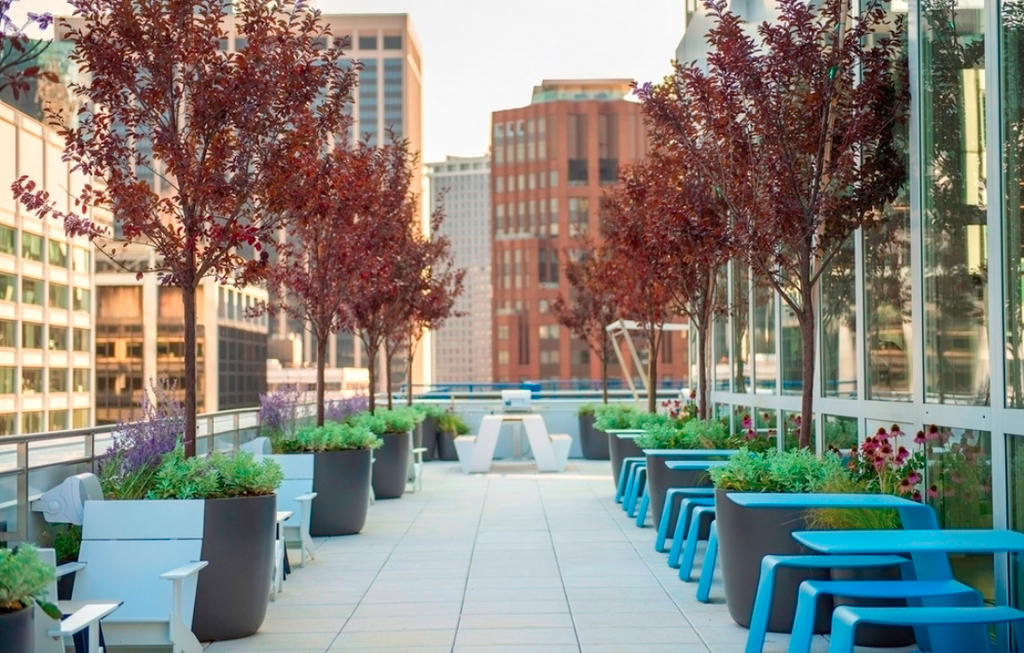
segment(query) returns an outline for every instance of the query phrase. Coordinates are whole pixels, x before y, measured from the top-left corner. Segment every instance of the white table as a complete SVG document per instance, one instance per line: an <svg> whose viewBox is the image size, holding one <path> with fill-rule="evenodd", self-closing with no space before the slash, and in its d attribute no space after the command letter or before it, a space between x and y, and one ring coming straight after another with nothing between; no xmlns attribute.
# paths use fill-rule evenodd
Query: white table
<svg viewBox="0 0 1024 653"><path fill-rule="evenodd" d="M525 429L537 467L539 472L560 472L564 470L572 437L565 435L549 435L543 417L537 414L523 413L505 413L483 416L478 436L461 436L456 439L456 447L464 473L485 473L490 471L499 435L504 422L520 422Z"/></svg>

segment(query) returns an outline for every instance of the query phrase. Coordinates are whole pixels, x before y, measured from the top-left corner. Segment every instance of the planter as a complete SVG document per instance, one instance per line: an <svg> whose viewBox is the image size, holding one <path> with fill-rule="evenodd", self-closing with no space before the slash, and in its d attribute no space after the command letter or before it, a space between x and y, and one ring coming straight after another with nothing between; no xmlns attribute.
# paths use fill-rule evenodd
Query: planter
<svg viewBox="0 0 1024 653"><path fill-rule="evenodd" d="M313 501L310 524L310 534L314 536L331 536L356 534L364 527L368 510L371 472L371 450L328 451L312 454L314 461L313 483L312 487L317 496Z"/></svg>
<svg viewBox="0 0 1024 653"><path fill-rule="evenodd" d="M372 476L372 486L376 499L390 499L399 498L404 494L410 457L411 431L401 433L386 433L380 435L384 442L383 446L375 451Z"/></svg>
<svg viewBox="0 0 1024 653"><path fill-rule="evenodd" d="M199 574L192 630L200 641L217 641L246 637L256 632L263 623L268 604L275 545L276 495L205 500L203 540L201 558L210 564Z"/></svg>
<svg viewBox="0 0 1024 653"><path fill-rule="evenodd" d="M607 436L609 453L615 487L618 487L620 473L623 459L627 457L636 457L643 456L643 453L631 438L620 438L615 434L620 431L610 431Z"/></svg>
<svg viewBox="0 0 1024 653"><path fill-rule="evenodd" d="M437 422L437 418L433 416L427 416L420 425L422 436L422 444L418 446L423 446L426 450L423 454L423 461L431 461L437 457L438 441Z"/></svg>
<svg viewBox="0 0 1024 653"><path fill-rule="evenodd" d="M33 653L34 645L34 627L33 618L34 608L30 606L11 613L0 614L0 650L4 653Z"/></svg>
<svg viewBox="0 0 1024 653"><path fill-rule="evenodd" d="M580 441L583 457L588 460L609 460L609 441L607 436L604 432L594 428L594 423L595 417L593 413L588 413L579 415L579 423Z"/></svg>
<svg viewBox="0 0 1024 653"><path fill-rule="evenodd" d="M655 529L660 529L660 520L663 512L667 489L675 487L711 487L711 482L707 470L671 470L666 467L665 462L677 460L695 460L692 455L674 454L670 451L657 450L653 451L644 451L647 461L647 477L648 491ZM675 503L671 513L667 534L669 538L673 537L682 496ZM700 535L705 538L709 535L705 532Z"/></svg>
<svg viewBox="0 0 1024 653"><path fill-rule="evenodd" d="M734 621L745 628L749 627L760 571L762 557L766 555L809 554L813 552L797 544L790 535L795 531L807 529L802 510L775 508L748 508L739 506L727 499L728 492L716 489L715 500L720 566L729 614ZM827 570L779 569L768 631L788 633L792 627L799 584L808 579L826 579L830 577ZM831 599L827 598L819 602L814 633L829 633L832 607Z"/></svg>
<svg viewBox="0 0 1024 653"><path fill-rule="evenodd" d="M898 647L909 646L915 642L914 629L907 627L892 627L869 625L861 625L857 630L855 643L859 646L876 647ZM831 578L835 580L899 580L901 575L898 569L891 567L868 569L831 569ZM875 607L907 607L906 600L883 599L852 599L841 597L833 597L834 606L845 605Z"/></svg>
<svg viewBox="0 0 1024 653"><path fill-rule="evenodd" d="M439 459L445 461L458 461L459 459L455 448L454 441L457 434L438 431L437 436L437 451Z"/></svg>

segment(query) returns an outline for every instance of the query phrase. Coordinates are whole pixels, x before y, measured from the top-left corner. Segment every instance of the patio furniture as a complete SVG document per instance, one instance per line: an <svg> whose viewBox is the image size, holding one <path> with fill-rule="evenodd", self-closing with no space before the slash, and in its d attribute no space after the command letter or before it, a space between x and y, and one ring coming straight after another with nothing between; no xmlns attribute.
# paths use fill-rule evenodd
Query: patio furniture
<svg viewBox="0 0 1024 653"><path fill-rule="evenodd" d="M276 601L277 594L281 591L287 563L286 552L286 545L283 530L283 524L294 515L291 511L278 511L276 515L274 566L272 572L271 589L271 593L270 597L271 601Z"/></svg>
<svg viewBox="0 0 1024 653"><path fill-rule="evenodd" d="M285 543L294 542L299 543L300 557L299 567L304 567L307 556L313 560L313 545L310 533L310 527L312 516L312 502L319 495L313 491L315 459L313 454L275 456L274 460L281 466L284 472L284 479L277 491L277 511L291 514L281 525Z"/></svg>
<svg viewBox="0 0 1024 653"><path fill-rule="evenodd" d="M549 434L542 416L538 414L518 413L503 413L484 416L477 436L460 436L454 439L456 450L464 473L486 473L490 471L498 438L504 422L522 422L539 472L564 472L572 442L572 437L566 434Z"/></svg>
<svg viewBox="0 0 1024 653"><path fill-rule="evenodd" d="M694 509L689 526L689 531L686 538L684 551L679 562L679 578L685 582L690 582L696 551L697 543L699 539L702 524L707 522L714 523L715 507L711 506L699 506Z"/></svg>
<svg viewBox="0 0 1024 653"><path fill-rule="evenodd" d="M644 461L633 466L627 486L626 492L623 498L623 508L629 517L635 517L635 511L641 496L646 486L646 479L647 471L646 462Z"/></svg>
<svg viewBox="0 0 1024 653"><path fill-rule="evenodd" d="M668 560L668 566L672 568L678 568L680 557L682 553L684 543L688 538L687 532L690 530L694 511L699 508L710 508L713 516L714 496L698 495L684 498L681 503L675 531L669 551Z"/></svg>
<svg viewBox="0 0 1024 653"><path fill-rule="evenodd" d="M713 521L710 526L710 533L698 585L696 597L699 602L704 603L709 603L710 590L717 561L718 547L717 524Z"/></svg>
<svg viewBox="0 0 1024 653"><path fill-rule="evenodd" d="M696 488L670 488L666 494L666 498L655 544L655 550L659 552L665 552L665 543L667 539L671 514L678 503L679 511L683 511L682 504L689 498L705 497L710 499L713 506L714 487L698 487Z"/></svg>
<svg viewBox="0 0 1024 653"><path fill-rule="evenodd" d="M422 491L422 471L424 460L424 454L429 450L424 447L415 447L412 449L411 470L411 474L409 480L412 486L412 492Z"/></svg>
<svg viewBox="0 0 1024 653"><path fill-rule="evenodd" d="M636 513L636 525L639 529L645 527L646 523L646 518L648 513L651 500L651 488L649 476L649 470L648 473L648 478L645 484L639 506Z"/></svg>
<svg viewBox="0 0 1024 653"><path fill-rule="evenodd" d="M65 653L65 638L72 637L76 639L76 648L80 646L83 653L101 653L99 630L99 621L120 607L121 601L74 602L57 600L57 579L76 572L86 567L83 563L73 562L57 566L55 549L38 549L39 559L55 568L55 578L46 589L47 600L56 604L65 618L58 622L49 616L37 605L33 606L34 653Z"/></svg>
<svg viewBox="0 0 1024 653"><path fill-rule="evenodd" d="M616 503L623 503L626 494L626 490L630 480L630 476L634 467L639 464L646 464L646 458L641 456L623 458L619 475L615 499Z"/></svg>
<svg viewBox="0 0 1024 653"><path fill-rule="evenodd" d="M952 569L948 558L948 554L1024 553L1024 534L1007 530L977 530L924 528L908 529L904 520L905 530L885 531L802 531L793 534L794 539L810 549L831 555L872 555L882 551L897 551L910 555L913 579L917 581L953 581ZM903 622L897 625L917 625L926 627L923 632L933 653L950 653L964 651L988 651L988 633L983 624L1001 620L986 621L986 617L979 612L965 613L975 615L975 620L958 621L954 619L924 623ZM976 597L965 593L957 593L952 595L923 597L919 600L923 608L976 608ZM906 613L918 622L926 617ZM933 523L935 513L928 507ZM919 644L925 646L919 637Z"/></svg>
<svg viewBox="0 0 1024 653"><path fill-rule="evenodd" d="M854 653L855 636L857 627L862 624L940 628L945 631L955 631L958 627L984 631L987 624L1018 622L1024 620L1024 612L1006 606L992 607L867 607L838 606L833 613L831 640L828 653ZM988 652L990 648L987 641L980 644L985 648L947 648L944 643L936 644L935 650Z"/></svg>

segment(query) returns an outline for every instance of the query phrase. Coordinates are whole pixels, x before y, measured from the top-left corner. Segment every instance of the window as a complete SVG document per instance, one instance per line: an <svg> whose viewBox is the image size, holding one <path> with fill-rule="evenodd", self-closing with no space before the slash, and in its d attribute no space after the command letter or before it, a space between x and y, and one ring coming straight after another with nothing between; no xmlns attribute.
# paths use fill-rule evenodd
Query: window
<svg viewBox="0 0 1024 653"><path fill-rule="evenodd" d="M74 409L72 414L73 422L72 427L76 429L89 427L91 422L90 417L90 409L86 408L80 408L78 409Z"/></svg>
<svg viewBox="0 0 1024 653"><path fill-rule="evenodd" d="M16 322L11 320L0 320L0 347L17 347L16 332Z"/></svg>
<svg viewBox="0 0 1024 653"><path fill-rule="evenodd" d="M558 186L558 174L557 170L551 170L549 174L549 187L554 188Z"/></svg>
<svg viewBox="0 0 1024 653"><path fill-rule="evenodd" d="M519 176L518 174L518 190L522 191L526 189L525 176L524 174L520 174Z"/></svg>
<svg viewBox="0 0 1024 653"><path fill-rule="evenodd" d="M16 255L16 232L14 228L4 225L0 225L0 253L12 255Z"/></svg>
<svg viewBox="0 0 1024 653"><path fill-rule="evenodd" d="M41 236L26 232L22 232L22 258L29 260L43 262L43 244L44 240Z"/></svg>
<svg viewBox="0 0 1024 653"><path fill-rule="evenodd" d="M235 41L235 51L241 51L245 49L247 44L247 39L244 37L236 37L234 41Z"/></svg>
<svg viewBox="0 0 1024 653"><path fill-rule="evenodd" d="M383 48L386 50L400 50L402 47L402 35L385 35L383 38Z"/></svg>
<svg viewBox="0 0 1024 653"><path fill-rule="evenodd" d="M68 348L68 330L66 327L52 326L48 326L48 349L56 351L66 351Z"/></svg>
<svg viewBox="0 0 1024 653"><path fill-rule="evenodd" d="M598 115L598 145L599 167L599 180L601 185L608 185L617 183L618 151L618 116L614 114Z"/></svg>
<svg viewBox="0 0 1024 653"><path fill-rule="evenodd" d="M559 325L542 325L538 327L538 335L541 340L550 339L558 340L559 336Z"/></svg>
<svg viewBox="0 0 1024 653"><path fill-rule="evenodd" d="M68 245L59 241L49 240L48 259L51 266L66 268L68 267Z"/></svg>
<svg viewBox="0 0 1024 653"><path fill-rule="evenodd" d="M528 179L528 188L533 191L536 187L536 173L530 173Z"/></svg>
<svg viewBox="0 0 1024 653"><path fill-rule="evenodd" d="M78 247L74 247L72 251L73 258L72 263L74 272L83 273L87 274L91 272L91 252L86 249Z"/></svg>
<svg viewBox="0 0 1024 653"><path fill-rule="evenodd" d="M69 288L65 285L51 282L49 286L49 308L67 309L69 302Z"/></svg>
<svg viewBox="0 0 1024 653"><path fill-rule="evenodd" d="M16 414L12 413L6 413L4 414L0 414L0 435L12 435L16 434Z"/></svg>
<svg viewBox="0 0 1024 653"><path fill-rule="evenodd" d="M79 352L86 352L90 351L90 332L86 329L75 328L73 331L73 350Z"/></svg>
<svg viewBox="0 0 1024 653"><path fill-rule="evenodd" d="M360 50L377 50L377 39L376 35L367 35L369 36L360 35L358 39L358 46Z"/></svg>
<svg viewBox="0 0 1024 653"><path fill-rule="evenodd" d="M504 191L504 177L498 176L496 179L496 192L500 193Z"/></svg>
<svg viewBox="0 0 1024 653"><path fill-rule="evenodd" d="M77 287L73 289L73 309L77 311L91 311L91 294L88 289L78 288Z"/></svg>
<svg viewBox="0 0 1024 653"><path fill-rule="evenodd" d="M559 361L559 352L556 350L552 350L550 351L541 351L539 355L539 359L541 364L557 364Z"/></svg>
<svg viewBox="0 0 1024 653"><path fill-rule="evenodd" d="M499 350L497 356L498 360L498 364L505 365L509 364L509 352L506 350Z"/></svg>
<svg viewBox="0 0 1024 653"><path fill-rule="evenodd" d="M0 274L0 300L4 301L13 302L17 302L17 280L16 276L8 274Z"/></svg>
<svg viewBox="0 0 1024 653"><path fill-rule="evenodd" d="M29 349L42 349L44 346L43 329L43 325L26 322L22 323L22 348Z"/></svg>
<svg viewBox="0 0 1024 653"><path fill-rule="evenodd" d="M573 236L585 233L589 224L589 207L587 198L569 198L568 203L569 236Z"/></svg>
<svg viewBox="0 0 1024 653"><path fill-rule="evenodd" d="M43 392L44 380L44 370L41 368L29 368L27 367L22 369L22 386L21 388L22 394L31 394Z"/></svg>
<svg viewBox="0 0 1024 653"><path fill-rule="evenodd" d="M45 301L44 281L40 280L22 277L22 303L43 306Z"/></svg>
<svg viewBox="0 0 1024 653"><path fill-rule="evenodd" d="M11 395L16 393L16 367L0 367L0 394L7 395Z"/></svg>
<svg viewBox="0 0 1024 653"><path fill-rule="evenodd" d="M542 299L538 301L538 312L542 314L549 313L550 309L550 305L548 300Z"/></svg>
<svg viewBox="0 0 1024 653"><path fill-rule="evenodd" d="M77 392L90 392L90 369L73 369L72 391Z"/></svg>
<svg viewBox="0 0 1024 653"><path fill-rule="evenodd" d="M68 410L61 410L59 411L49 411L48 431L62 431L68 429Z"/></svg>
<svg viewBox="0 0 1024 653"><path fill-rule="evenodd" d="M508 340L509 336L509 327L506 325L498 325L498 340Z"/></svg>
<svg viewBox="0 0 1024 653"><path fill-rule="evenodd" d="M33 411L31 412L24 412L22 415L22 434L29 434L42 432L43 428L43 411Z"/></svg>
<svg viewBox="0 0 1024 653"><path fill-rule="evenodd" d="M49 388L50 392L67 392L68 388L68 382L69 370L62 368L51 368L49 371Z"/></svg>
<svg viewBox="0 0 1024 653"><path fill-rule="evenodd" d="M586 115L569 114L567 118L568 182L570 186L586 185L588 181L587 160Z"/></svg>

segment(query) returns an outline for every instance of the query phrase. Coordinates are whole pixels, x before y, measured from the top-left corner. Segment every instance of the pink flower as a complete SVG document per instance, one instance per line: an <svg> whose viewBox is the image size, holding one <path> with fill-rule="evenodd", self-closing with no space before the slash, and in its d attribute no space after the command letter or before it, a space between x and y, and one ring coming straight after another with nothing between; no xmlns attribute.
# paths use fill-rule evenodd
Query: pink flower
<svg viewBox="0 0 1024 653"><path fill-rule="evenodd" d="M742 419L742 428L746 429L750 429L752 426L752 421L749 414L745 414Z"/></svg>
<svg viewBox="0 0 1024 653"><path fill-rule="evenodd" d="M939 496L938 486L933 484L927 489L928 496L934 498Z"/></svg>
<svg viewBox="0 0 1024 653"><path fill-rule="evenodd" d="M911 498L912 500L917 502L921 502L922 500L922 496L920 492L916 490L912 493Z"/></svg>
<svg viewBox="0 0 1024 653"><path fill-rule="evenodd" d="M906 479L911 485L916 485L921 482L922 478L917 471L913 471Z"/></svg>
<svg viewBox="0 0 1024 653"><path fill-rule="evenodd" d="M914 439L914 443L920 445L926 443L926 437L923 431L919 430L916 435Z"/></svg>
<svg viewBox="0 0 1024 653"><path fill-rule="evenodd" d="M689 393L689 398L691 399L695 399L697 395L696 391L695 389L691 389Z"/></svg>
<svg viewBox="0 0 1024 653"><path fill-rule="evenodd" d="M939 434L937 426L933 425L929 425L926 437L927 440L935 440L939 438Z"/></svg>

